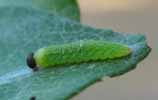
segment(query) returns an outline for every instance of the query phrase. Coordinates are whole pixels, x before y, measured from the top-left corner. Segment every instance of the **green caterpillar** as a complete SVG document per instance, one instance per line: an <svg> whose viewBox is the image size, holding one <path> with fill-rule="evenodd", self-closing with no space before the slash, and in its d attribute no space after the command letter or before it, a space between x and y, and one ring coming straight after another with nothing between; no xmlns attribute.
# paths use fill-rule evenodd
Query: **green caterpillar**
<svg viewBox="0 0 158 100"><path fill-rule="evenodd" d="M52 45L38 50L34 53L31 53L27 58L27 62L28 66L34 70L37 70L37 66L40 67L44 68L51 67L59 65L72 64L77 64L85 62L94 61L99 61L97 60L103 61L105 60L118 58L126 56L130 54L131 53L131 49L128 46L112 42L103 41L99 40L82 40L80 41L69 43L58 45Z"/></svg>

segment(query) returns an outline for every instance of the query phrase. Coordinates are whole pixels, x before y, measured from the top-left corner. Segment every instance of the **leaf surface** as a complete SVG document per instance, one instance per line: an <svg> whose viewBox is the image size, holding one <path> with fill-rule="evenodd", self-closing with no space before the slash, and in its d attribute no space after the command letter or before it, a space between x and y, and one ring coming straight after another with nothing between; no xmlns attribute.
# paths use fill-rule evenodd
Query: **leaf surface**
<svg viewBox="0 0 158 100"><path fill-rule="evenodd" d="M77 1L78 0L0 0L0 6L12 6L10 7L15 6L24 6L28 8L39 8L40 10L44 10L50 12L55 13L61 16L67 17L74 20L80 21L80 12L79 7Z"/></svg>

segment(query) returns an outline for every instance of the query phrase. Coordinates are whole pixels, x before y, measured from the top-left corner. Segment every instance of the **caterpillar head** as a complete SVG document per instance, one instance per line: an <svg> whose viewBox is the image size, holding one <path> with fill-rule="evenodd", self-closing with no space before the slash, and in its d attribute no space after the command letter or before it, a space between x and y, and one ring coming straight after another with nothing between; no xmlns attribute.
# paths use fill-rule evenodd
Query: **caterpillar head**
<svg viewBox="0 0 158 100"><path fill-rule="evenodd" d="M38 69L37 64L36 66L36 62L34 58L34 53L30 53L27 57L26 61L29 68L30 68L34 71L37 71Z"/></svg>

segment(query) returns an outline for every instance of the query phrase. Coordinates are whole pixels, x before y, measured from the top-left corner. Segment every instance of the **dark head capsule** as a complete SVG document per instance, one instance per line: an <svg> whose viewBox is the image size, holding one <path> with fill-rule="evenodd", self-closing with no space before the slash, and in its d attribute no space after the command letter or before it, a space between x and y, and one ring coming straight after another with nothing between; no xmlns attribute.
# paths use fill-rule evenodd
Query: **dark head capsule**
<svg viewBox="0 0 158 100"><path fill-rule="evenodd" d="M36 98L37 97L33 96L29 99L32 100L36 100Z"/></svg>
<svg viewBox="0 0 158 100"><path fill-rule="evenodd" d="M34 53L30 53L27 57L26 61L29 68L33 69L33 71L37 71L38 69L36 65L36 62L34 58Z"/></svg>

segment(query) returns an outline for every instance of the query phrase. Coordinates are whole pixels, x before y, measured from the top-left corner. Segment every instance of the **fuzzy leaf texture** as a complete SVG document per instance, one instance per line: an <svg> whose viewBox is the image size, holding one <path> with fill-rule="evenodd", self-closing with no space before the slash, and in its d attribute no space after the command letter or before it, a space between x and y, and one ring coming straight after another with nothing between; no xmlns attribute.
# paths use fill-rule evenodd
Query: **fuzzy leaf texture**
<svg viewBox="0 0 158 100"><path fill-rule="evenodd" d="M0 96L1 100L28 100L32 97L35 96L37 100L63 100L68 99L93 83L105 76L117 76L125 73L135 68L138 63L146 57L149 53L150 49L147 45L144 35L136 34L130 34L126 35L116 32L110 31L112 30L97 29L82 25L81 24L66 18L50 13L36 9L29 8L23 7L0 7L0 44L1 48L0 53ZM28 53L33 52L42 47L54 44L61 44L71 42L78 40L83 40L85 39L90 39L114 42L120 43L128 46L132 49L132 53L130 56L119 59L107 61L86 63L81 64L77 65L61 66L62 67L44 69L36 72L32 72L26 65L26 57Z"/></svg>
<svg viewBox="0 0 158 100"><path fill-rule="evenodd" d="M77 2L77 0L0 0L0 6L24 6L28 8L37 8L41 10L44 10L50 12L55 13L61 16L67 17L74 20L79 21L80 21L80 12Z"/></svg>

